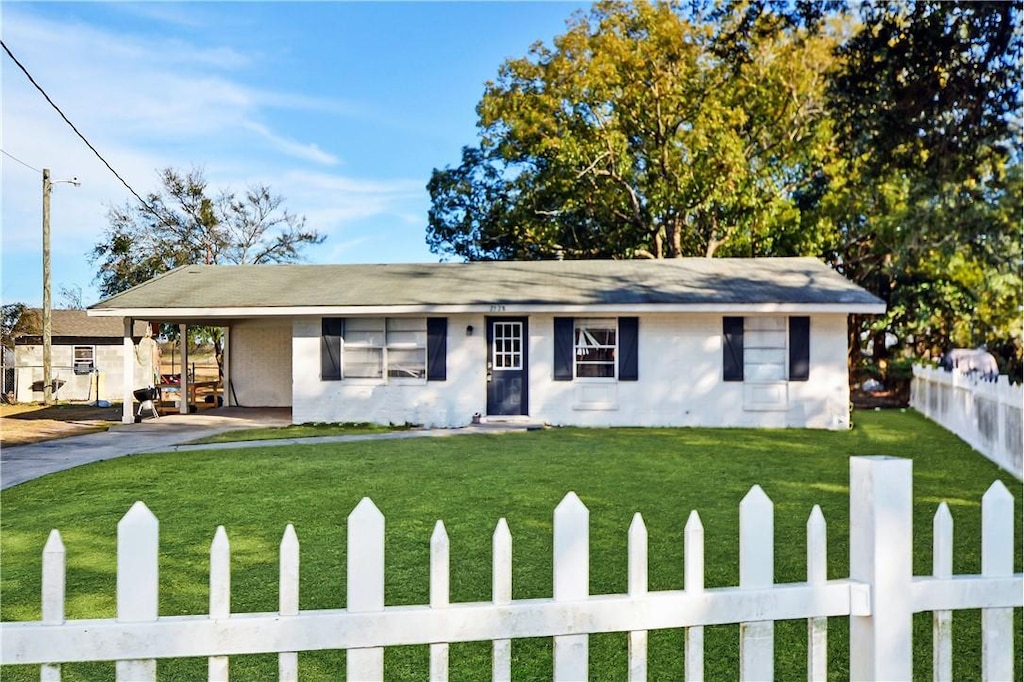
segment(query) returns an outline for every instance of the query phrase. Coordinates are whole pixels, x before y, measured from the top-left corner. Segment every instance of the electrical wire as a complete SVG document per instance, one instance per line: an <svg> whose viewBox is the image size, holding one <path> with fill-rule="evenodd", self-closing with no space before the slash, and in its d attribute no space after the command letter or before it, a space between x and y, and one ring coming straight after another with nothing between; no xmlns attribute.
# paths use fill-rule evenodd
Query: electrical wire
<svg viewBox="0 0 1024 682"><path fill-rule="evenodd" d="M33 85L86 145L124 186L131 192L146 209L157 215L157 211L146 202L122 177L78 129L35 80L24 65L17 59L5 43L0 39L0 45Z"/></svg>
<svg viewBox="0 0 1024 682"><path fill-rule="evenodd" d="M25 167L37 173L43 173L40 169L35 168L14 156L2 149L0 149L0 153L6 156Z"/></svg>

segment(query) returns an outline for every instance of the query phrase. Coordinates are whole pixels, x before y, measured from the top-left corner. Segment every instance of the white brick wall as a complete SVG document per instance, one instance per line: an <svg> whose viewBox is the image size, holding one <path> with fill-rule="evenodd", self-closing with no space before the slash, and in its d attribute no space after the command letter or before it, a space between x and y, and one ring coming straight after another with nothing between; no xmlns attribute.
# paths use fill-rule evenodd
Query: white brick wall
<svg viewBox="0 0 1024 682"><path fill-rule="evenodd" d="M553 315L529 315L529 416L536 421L560 425L712 426L717 427L800 427L844 429L849 425L849 394L846 364L846 315L817 315L811 317L810 376L807 382L780 382L786 389L782 408L768 411L743 408L746 382L722 382L722 316L711 314L666 314L641 316L639 323L639 382L592 381L553 382ZM320 317L295 320L292 359L295 372L293 383L293 420L297 423L315 421L371 421L381 423L414 423L435 426L467 425L475 412L486 413L486 332L484 315L453 315L448 318L448 381L413 384L320 380ZM465 336L466 325L474 326L474 336Z"/></svg>
<svg viewBox="0 0 1024 682"><path fill-rule="evenodd" d="M286 407L292 405L292 327L290 321L269 320L242 322L231 327L229 338L231 346L229 354L230 378L237 404L246 407Z"/></svg>

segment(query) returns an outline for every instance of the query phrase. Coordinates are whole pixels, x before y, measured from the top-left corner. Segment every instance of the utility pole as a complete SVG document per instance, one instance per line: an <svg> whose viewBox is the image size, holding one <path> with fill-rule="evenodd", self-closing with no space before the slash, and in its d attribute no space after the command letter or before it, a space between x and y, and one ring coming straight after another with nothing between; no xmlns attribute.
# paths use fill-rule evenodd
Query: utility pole
<svg viewBox="0 0 1024 682"><path fill-rule="evenodd" d="M52 336L51 313L50 232L50 197L52 186L49 168L43 168L43 199L42 218L43 240L42 252L43 258L43 304L42 325L43 347L43 390L44 404L48 406L53 404L52 383Z"/></svg>
<svg viewBox="0 0 1024 682"><path fill-rule="evenodd" d="M52 313L51 290L51 259L50 236L50 198L54 182L51 180L50 169L44 168L42 172L43 186L42 224L43 286L43 305L42 326L43 348L43 391L44 405L53 405L52 348ZM81 184L75 176L69 180L58 180L57 183L67 183L77 187Z"/></svg>

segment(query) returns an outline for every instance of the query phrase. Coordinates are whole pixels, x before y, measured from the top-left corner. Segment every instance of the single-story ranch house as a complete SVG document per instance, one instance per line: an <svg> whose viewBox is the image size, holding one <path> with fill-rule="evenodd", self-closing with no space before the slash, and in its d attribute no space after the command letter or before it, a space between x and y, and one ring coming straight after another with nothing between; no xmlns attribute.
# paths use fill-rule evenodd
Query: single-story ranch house
<svg viewBox="0 0 1024 682"><path fill-rule="evenodd" d="M183 266L95 305L89 315L122 317L125 329L136 318L188 325L212 325L225 327L225 396L227 405L291 407L293 422L346 422L409 423L452 428L475 420L522 419L556 425L598 425L849 428L850 404L847 365L847 316L852 313L877 314L885 311L884 303L817 260L806 258L676 260L487 262L451 264Z"/></svg>

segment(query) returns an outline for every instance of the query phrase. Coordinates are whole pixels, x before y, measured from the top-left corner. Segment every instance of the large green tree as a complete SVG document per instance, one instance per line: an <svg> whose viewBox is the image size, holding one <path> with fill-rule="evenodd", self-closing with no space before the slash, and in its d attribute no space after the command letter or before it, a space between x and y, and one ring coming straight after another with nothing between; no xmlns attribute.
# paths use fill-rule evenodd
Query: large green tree
<svg viewBox="0 0 1024 682"><path fill-rule="evenodd" d="M1019 5L1000 2L876 2L861 6L860 27L838 50L837 69L830 81L829 102L838 135L840 159L818 211L835 232L826 254L837 268L887 301L889 311L883 318L854 320L853 335L871 334L873 356L878 362L895 353L931 357L950 347L988 345L1012 374L1019 375L1021 352L1021 181L1019 144L1021 43Z"/></svg>
<svg viewBox="0 0 1024 682"><path fill-rule="evenodd" d="M434 171L428 187L432 199L427 240L434 252L470 259L568 257L652 257L811 254L821 249L820 234L801 222L800 202L819 191L821 169L829 163L832 138L824 100L825 77L835 43L830 34L779 23L734 41L739 23L751 21L749 15L739 11L705 15L670 4L603 2L569 20L568 30L549 47L535 44L526 57L506 61L478 104L480 143L464 149L460 166Z"/></svg>
<svg viewBox="0 0 1024 682"><path fill-rule="evenodd" d="M301 259L303 247L321 243L326 237L305 227L305 219L283 207L283 199L264 185L250 187L241 195L224 190L212 195L201 169L194 168L187 172L167 167L159 173L161 189L148 195L146 204L130 203L109 209L109 226L90 254L90 260L98 266L97 278L101 295L108 296L118 293L178 266L202 263L254 264L287 262Z"/></svg>

